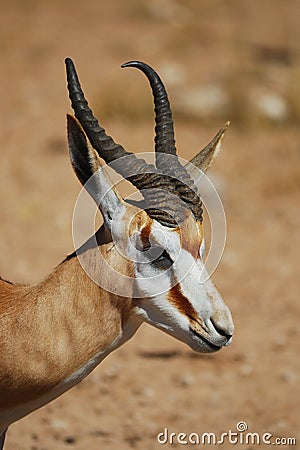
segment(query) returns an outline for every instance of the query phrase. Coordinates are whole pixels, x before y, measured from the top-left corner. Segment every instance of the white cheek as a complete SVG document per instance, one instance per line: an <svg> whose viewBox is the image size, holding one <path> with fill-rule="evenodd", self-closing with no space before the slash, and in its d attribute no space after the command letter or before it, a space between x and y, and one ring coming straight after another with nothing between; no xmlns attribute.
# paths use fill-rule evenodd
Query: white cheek
<svg viewBox="0 0 300 450"><path fill-rule="evenodd" d="M134 263L135 270L136 286L138 290L139 294L150 297L157 296L165 293L170 290L170 277L168 273L163 272L159 273L154 269L152 268L151 264L147 263Z"/></svg>
<svg viewBox="0 0 300 450"><path fill-rule="evenodd" d="M207 294L208 290L207 283L201 283L202 274L205 269L203 262L199 259L195 261L193 266L185 278L181 282L181 288L182 292L189 300L194 308L197 312L202 318L209 317L212 308L210 298Z"/></svg>
<svg viewBox="0 0 300 450"><path fill-rule="evenodd" d="M189 329L189 322L187 318L182 316L182 315L167 299L164 295L160 296L146 299L141 301L138 308L138 312L143 319L148 323L174 336L175 332L178 339L184 340Z"/></svg>
<svg viewBox="0 0 300 450"><path fill-rule="evenodd" d="M189 252L183 249L182 249L179 254L173 265L173 269L176 276L176 280L180 283L181 283L181 281L185 279L192 270L196 263L195 260Z"/></svg>

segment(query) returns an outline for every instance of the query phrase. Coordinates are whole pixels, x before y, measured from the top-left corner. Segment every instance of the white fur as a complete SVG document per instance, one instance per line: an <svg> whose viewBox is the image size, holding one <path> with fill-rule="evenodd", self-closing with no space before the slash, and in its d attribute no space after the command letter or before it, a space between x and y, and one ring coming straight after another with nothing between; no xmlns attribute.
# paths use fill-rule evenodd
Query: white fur
<svg viewBox="0 0 300 450"><path fill-rule="evenodd" d="M136 289L139 297L138 310L143 320L175 337L191 346L195 350L203 352L212 350L207 341L218 347L228 344L226 337L218 332L215 327L223 331L228 335L233 335L233 324L230 313L222 298L210 280L201 283L205 269L202 259L196 259L186 250L181 248L179 235L173 231L154 221L151 236L152 242L162 246L169 254L174 262L170 269L162 270L158 268L146 259L142 252L137 253L135 240L139 239L137 234L131 238L130 249L131 257L136 261L134 265L136 282ZM181 291L191 304L199 317L199 324L204 325L198 329L203 339L192 332L190 328L190 321L188 317L177 309L168 299L168 293L171 287L173 278L179 282ZM200 249L200 256L204 250L204 243Z"/></svg>

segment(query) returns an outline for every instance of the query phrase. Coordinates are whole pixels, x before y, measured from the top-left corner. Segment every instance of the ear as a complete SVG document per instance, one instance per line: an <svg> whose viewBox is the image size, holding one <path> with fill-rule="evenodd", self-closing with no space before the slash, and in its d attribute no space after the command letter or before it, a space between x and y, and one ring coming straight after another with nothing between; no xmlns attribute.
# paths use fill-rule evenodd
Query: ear
<svg viewBox="0 0 300 450"><path fill-rule="evenodd" d="M229 120L219 131L209 144L204 148L195 156L189 162L199 168L202 172L206 172L211 165L213 161L220 151L222 140L226 131L230 124Z"/></svg>
<svg viewBox="0 0 300 450"><path fill-rule="evenodd" d="M113 184L107 174L101 167L99 156L88 144L84 133L79 123L74 117L67 115L68 143L71 162L74 170L79 180L96 202L103 216L105 224L110 228L111 221L115 210L120 204L123 201L113 186Z"/></svg>

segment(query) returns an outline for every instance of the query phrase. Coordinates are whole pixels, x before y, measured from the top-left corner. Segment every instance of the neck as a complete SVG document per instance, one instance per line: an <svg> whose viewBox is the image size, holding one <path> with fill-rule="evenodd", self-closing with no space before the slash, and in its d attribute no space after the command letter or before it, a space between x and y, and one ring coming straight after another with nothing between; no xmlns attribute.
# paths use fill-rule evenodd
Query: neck
<svg viewBox="0 0 300 450"><path fill-rule="evenodd" d="M0 316L1 344L0 394L1 401L0 411L35 404L26 409L26 414L40 405L40 398L43 405L70 388L82 379L113 350L121 345L133 335L141 323L132 306L132 300L114 295L104 290L92 281L82 268L75 254L59 265L53 273L43 282L31 288L12 285L0 280ZM110 243L102 243L98 249L88 245L82 253L83 257L95 262L97 271L102 269L96 253L100 250L105 253Z"/></svg>

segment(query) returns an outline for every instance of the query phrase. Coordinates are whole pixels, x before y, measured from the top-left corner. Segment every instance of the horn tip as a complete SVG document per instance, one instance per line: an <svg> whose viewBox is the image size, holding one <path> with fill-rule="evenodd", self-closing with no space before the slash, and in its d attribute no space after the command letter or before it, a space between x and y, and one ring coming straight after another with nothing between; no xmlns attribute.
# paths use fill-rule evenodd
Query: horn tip
<svg viewBox="0 0 300 450"><path fill-rule="evenodd" d="M131 67L135 67L141 65L139 64L144 64L138 61L129 61L127 62L122 64L121 67L122 68Z"/></svg>
<svg viewBox="0 0 300 450"><path fill-rule="evenodd" d="M150 71L148 70L153 70L149 65L141 61L136 60L132 60L122 64L121 67L122 68L132 67L137 68L145 72Z"/></svg>
<svg viewBox="0 0 300 450"><path fill-rule="evenodd" d="M220 149L223 138L225 133L229 127L230 125L230 121L227 121L217 134L213 140L214 142L215 140L216 155L217 155Z"/></svg>
<svg viewBox="0 0 300 450"><path fill-rule="evenodd" d="M73 64L73 62L71 58L70 57L66 57L65 60L65 65L68 65L66 66Z"/></svg>
<svg viewBox="0 0 300 450"><path fill-rule="evenodd" d="M230 125L230 121L227 121L224 125L219 131L213 140L214 142L214 139L216 143L220 142L222 140L225 133L226 132Z"/></svg>

